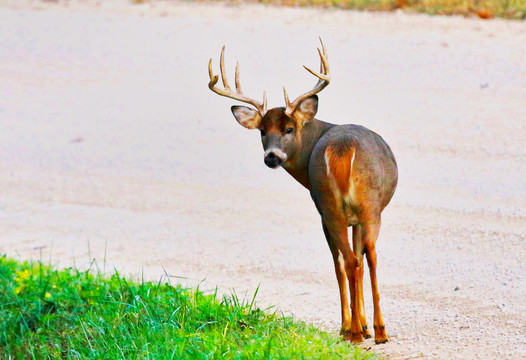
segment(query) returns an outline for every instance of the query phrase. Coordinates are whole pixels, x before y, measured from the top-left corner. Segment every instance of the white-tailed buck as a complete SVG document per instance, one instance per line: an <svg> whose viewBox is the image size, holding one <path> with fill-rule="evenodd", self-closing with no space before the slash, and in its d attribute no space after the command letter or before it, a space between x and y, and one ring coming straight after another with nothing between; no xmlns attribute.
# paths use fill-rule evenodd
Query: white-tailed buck
<svg viewBox="0 0 526 360"><path fill-rule="evenodd" d="M374 307L374 327L376 343L388 342L380 308L376 273L377 257L375 245L380 229L381 213L393 196L397 183L398 174L396 161L388 145L378 134L359 125L335 125L315 119L318 105L317 94L329 84L330 79L328 58L324 43L318 51L321 60L320 73L304 68L319 79L315 87L291 102L284 88L285 106L267 110L266 94L262 103L243 95L240 84L238 64L235 73L235 90L230 87L227 81L224 63L224 46L221 53L220 70L224 89L217 87L219 77L212 72L212 58L209 63L210 89L215 93L249 104L254 107L236 106L231 107L234 116L241 125L249 129L260 129L264 152L264 163L273 169L281 166L309 191L322 220L323 230L332 254L340 293L342 320L341 334L344 339L356 342L369 337L364 309L363 295L364 253L369 267ZM348 238L348 226L352 226L352 250Z"/></svg>

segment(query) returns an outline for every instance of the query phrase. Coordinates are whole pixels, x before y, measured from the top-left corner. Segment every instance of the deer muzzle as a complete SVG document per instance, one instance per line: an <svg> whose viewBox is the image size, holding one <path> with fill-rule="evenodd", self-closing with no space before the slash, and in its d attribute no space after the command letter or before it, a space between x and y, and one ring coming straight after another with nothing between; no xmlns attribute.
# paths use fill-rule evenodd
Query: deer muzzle
<svg viewBox="0 0 526 360"><path fill-rule="evenodd" d="M264 158L264 162L268 167L272 168L276 168L281 165L281 164L287 160L287 154L282 151L283 150L276 148L272 148L274 149L269 149L265 151Z"/></svg>

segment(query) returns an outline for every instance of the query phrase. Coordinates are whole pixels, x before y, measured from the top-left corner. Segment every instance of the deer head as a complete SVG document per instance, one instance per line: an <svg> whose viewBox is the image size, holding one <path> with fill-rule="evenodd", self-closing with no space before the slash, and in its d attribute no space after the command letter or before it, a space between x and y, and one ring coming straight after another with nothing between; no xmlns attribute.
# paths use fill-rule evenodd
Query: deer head
<svg viewBox="0 0 526 360"><path fill-rule="evenodd" d="M248 129L259 129L261 133L262 144L265 151L264 158L265 164L272 168L276 168L294 157L301 148L302 130L305 124L313 120L317 112L318 100L317 94L329 84L330 79L328 59L326 48L320 38L322 50L318 49L320 60L320 73L316 72L305 66L304 68L319 79L313 89L299 96L294 101L290 102L286 89L284 88L285 107L273 108L267 111L266 93L264 91L262 103L247 97L242 93L239 77L239 63L236 64L235 77L235 92L229 85L227 80L224 62L224 53L225 47L222 48L220 60L220 71L224 90L217 87L219 76L214 74L212 68L212 58L209 62L209 71L210 81L208 86L214 92L222 96L228 97L251 105L254 107L240 106L232 106L231 110L238 123Z"/></svg>

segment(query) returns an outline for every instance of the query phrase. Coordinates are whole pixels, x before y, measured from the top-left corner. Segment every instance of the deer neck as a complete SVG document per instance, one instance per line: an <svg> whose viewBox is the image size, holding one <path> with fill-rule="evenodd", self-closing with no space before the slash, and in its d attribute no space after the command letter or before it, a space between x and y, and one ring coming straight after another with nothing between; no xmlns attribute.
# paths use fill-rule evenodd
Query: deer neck
<svg viewBox="0 0 526 360"><path fill-rule="evenodd" d="M311 185L308 172L310 158L314 148L320 138L331 128L336 125L328 123L315 119L304 125L302 131L300 148L293 157L283 164L283 168L295 179L306 188L310 190L311 189Z"/></svg>

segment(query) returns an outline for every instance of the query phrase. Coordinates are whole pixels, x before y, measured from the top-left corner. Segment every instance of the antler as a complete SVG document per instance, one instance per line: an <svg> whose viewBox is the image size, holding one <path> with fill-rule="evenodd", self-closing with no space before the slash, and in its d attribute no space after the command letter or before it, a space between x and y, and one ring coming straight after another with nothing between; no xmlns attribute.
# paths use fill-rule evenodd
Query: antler
<svg viewBox="0 0 526 360"><path fill-rule="evenodd" d="M210 89L217 94L250 104L256 108L263 117L267 110L267 104L266 91L263 95L263 104L253 99L246 97L242 92L239 77L239 62L236 63L235 78L235 83L236 91L233 91L229 85L227 80L224 62L224 56L225 46L223 46L220 59L220 67L221 77L224 89L223 90L215 86L218 81L218 75L213 75L212 64L212 58L210 59L208 69L209 71L210 81L208 85Z"/></svg>
<svg viewBox="0 0 526 360"><path fill-rule="evenodd" d="M302 101L308 97L318 93L322 90L328 85L330 81L330 77L328 59L328 55L324 44L320 36L320 39L322 50L317 48L320 58L320 72L318 73L309 68L304 65L304 68L319 79L317 83L312 90L305 93L300 96L291 103L286 90L284 86L283 88L286 107L285 113L290 116L294 111L298 105Z"/></svg>

